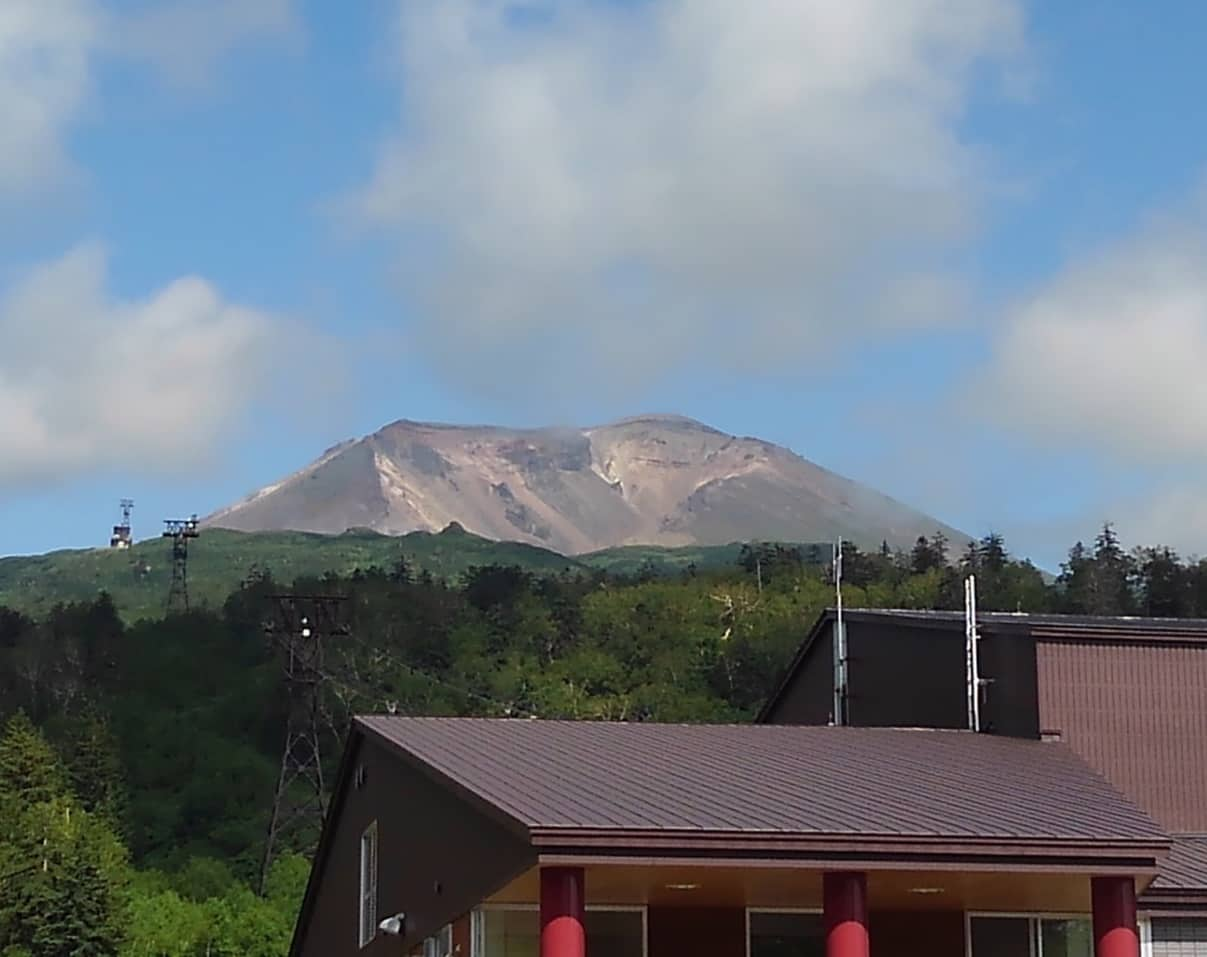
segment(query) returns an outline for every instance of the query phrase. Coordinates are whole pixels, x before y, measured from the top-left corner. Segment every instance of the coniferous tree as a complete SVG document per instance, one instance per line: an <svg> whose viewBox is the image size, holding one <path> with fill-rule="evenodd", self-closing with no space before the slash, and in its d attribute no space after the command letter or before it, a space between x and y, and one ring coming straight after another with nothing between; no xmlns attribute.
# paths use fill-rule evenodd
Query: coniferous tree
<svg viewBox="0 0 1207 957"><path fill-rule="evenodd" d="M68 786L66 774L52 748L24 714L19 713L8 722L0 739L0 865L6 873L21 872L21 878L0 883L0 953L24 954L30 957L109 957L116 953L121 934L122 891L126 876L126 850L105 821L82 810Z"/></svg>
<svg viewBox="0 0 1207 957"><path fill-rule="evenodd" d="M935 557L936 567L943 568L949 566L949 558L950 542L946 535L940 530L936 530L930 540L930 545Z"/></svg>
<svg viewBox="0 0 1207 957"><path fill-rule="evenodd" d="M1062 612L1075 613L1086 613L1090 604L1089 583L1092 561L1082 541L1078 541L1070 549L1066 560L1061 566L1061 572L1057 579L1057 583L1060 589L1059 608Z"/></svg>
<svg viewBox="0 0 1207 957"><path fill-rule="evenodd" d="M946 564L946 541L939 533L932 539L919 535L910 553L910 571L916 575L923 575L935 570L942 569Z"/></svg>
<svg viewBox="0 0 1207 957"><path fill-rule="evenodd" d="M119 745L107 719L93 711L68 724L63 747L66 768L71 787L84 810L104 816L115 827L120 829L126 808L126 797Z"/></svg>
<svg viewBox="0 0 1207 957"><path fill-rule="evenodd" d="M999 573L1005 570L1010 558L1002 535L996 532L989 532L978 542L978 552L981 568L986 572L993 574Z"/></svg>
<svg viewBox="0 0 1207 957"><path fill-rule="evenodd" d="M960 572L965 576L978 574L981 569L981 557L980 544L975 540L970 540L967 544L959 562Z"/></svg>
<svg viewBox="0 0 1207 957"><path fill-rule="evenodd" d="M1123 615L1132 613L1134 603L1131 592L1132 564L1130 558L1123 550L1112 524L1107 521L1096 538L1092 571L1090 582L1091 606L1090 613L1097 615Z"/></svg>
<svg viewBox="0 0 1207 957"><path fill-rule="evenodd" d="M57 756L44 737L23 711L18 711L6 724L0 739L0 808L15 816L35 805L52 801L65 795L67 791L67 778Z"/></svg>
<svg viewBox="0 0 1207 957"><path fill-rule="evenodd" d="M1132 558L1140 610L1146 615L1160 617L1183 617L1193 613L1192 598L1189 572L1176 553L1167 547L1137 549Z"/></svg>

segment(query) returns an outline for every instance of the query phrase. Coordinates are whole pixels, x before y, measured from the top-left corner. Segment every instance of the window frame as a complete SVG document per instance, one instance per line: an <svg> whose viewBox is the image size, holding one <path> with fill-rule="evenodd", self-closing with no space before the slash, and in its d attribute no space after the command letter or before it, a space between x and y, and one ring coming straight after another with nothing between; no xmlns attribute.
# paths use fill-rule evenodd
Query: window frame
<svg viewBox="0 0 1207 957"><path fill-rule="evenodd" d="M751 957L752 953L751 929L751 918L753 914L793 914L813 916L824 916L823 908L791 907L753 906L747 905L744 909L745 917L745 957Z"/></svg>
<svg viewBox="0 0 1207 957"><path fill-rule="evenodd" d="M489 912L522 911L539 912L539 904L499 902L497 903L485 903L471 911L470 946L470 957L485 957L485 926L484 913ZM642 957L649 957L648 924L648 905L632 904L586 904L585 912L613 912L640 913L641 920Z"/></svg>
<svg viewBox="0 0 1207 957"><path fill-rule="evenodd" d="M972 948L972 932L971 927L973 918L994 918L1024 920L1029 921L1029 957L1042 957L1042 931L1038 930L1040 921L1081 921L1091 925L1091 946L1093 946L1092 937L1092 915L1087 913L1053 912L1024 912L964 911L965 951L966 957L975 957Z"/></svg>
<svg viewBox="0 0 1207 957"><path fill-rule="evenodd" d="M376 939L378 931L379 842L378 835L378 822L374 818L361 833L359 847L358 941L361 949L369 945ZM371 869L366 866L367 848L371 853Z"/></svg>
<svg viewBox="0 0 1207 957"><path fill-rule="evenodd" d="M423 957L453 957L453 923L447 923L437 933L425 939L423 943Z"/></svg>

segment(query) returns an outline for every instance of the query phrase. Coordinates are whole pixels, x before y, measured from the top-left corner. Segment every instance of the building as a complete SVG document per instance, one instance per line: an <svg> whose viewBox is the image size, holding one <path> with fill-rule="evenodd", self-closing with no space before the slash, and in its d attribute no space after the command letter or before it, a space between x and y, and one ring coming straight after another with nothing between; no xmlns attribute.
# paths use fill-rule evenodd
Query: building
<svg viewBox="0 0 1207 957"><path fill-rule="evenodd" d="M1207 838L1193 837L1207 794L1182 793L1203 774L1193 710L1206 686L1207 627L984 615L981 646L983 734L968 730L963 616L851 612L846 617L844 667L834 668L834 615L818 621L755 726L677 725L369 716L355 721L291 950L296 957L421 953L442 957L582 957L585 937L593 957L792 957L926 954L930 957L1200 957L1207 949L1197 938L1207 911ZM1145 674L1123 682L1137 655L1144 657ZM1163 711L1161 688L1176 696L1176 714Z"/></svg>
<svg viewBox="0 0 1207 957"><path fill-rule="evenodd" d="M981 728L988 733L1063 742L1170 833L1174 850L1140 901L1141 915L1152 932L1151 953L1156 957L1207 957L1207 621L988 613L978 617ZM763 723L828 724L838 707L849 726L968 727L968 687L964 614L955 612L856 610L844 614L845 663L842 686L835 692L836 614L832 609L819 619L757 719Z"/></svg>

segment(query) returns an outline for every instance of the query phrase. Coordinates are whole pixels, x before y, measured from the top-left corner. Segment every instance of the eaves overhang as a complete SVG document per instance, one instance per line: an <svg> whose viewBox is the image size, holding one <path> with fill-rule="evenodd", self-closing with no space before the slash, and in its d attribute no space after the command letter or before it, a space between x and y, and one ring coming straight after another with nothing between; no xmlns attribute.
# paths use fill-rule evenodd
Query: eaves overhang
<svg viewBox="0 0 1207 957"><path fill-rule="evenodd" d="M884 835L830 835L647 829L532 828L529 836L543 863L565 863L569 861L694 863L698 865L795 867L813 869L859 866L863 870L946 870L1128 874L1151 880L1171 848L1169 841L1086 841L943 838Z"/></svg>

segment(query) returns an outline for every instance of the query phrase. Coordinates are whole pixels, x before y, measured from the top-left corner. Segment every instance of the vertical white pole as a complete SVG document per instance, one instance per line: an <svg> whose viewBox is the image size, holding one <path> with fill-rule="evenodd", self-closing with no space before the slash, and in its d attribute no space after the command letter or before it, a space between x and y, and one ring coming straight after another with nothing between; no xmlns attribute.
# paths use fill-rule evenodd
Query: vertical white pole
<svg viewBox="0 0 1207 957"><path fill-rule="evenodd" d="M968 728L979 733L980 727L980 709L979 636L977 627L975 577L970 575L965 582L966 675L968 712Z"/></svg>
<svg viewBox="0 0 1207 957"><path fill-rule="evenodd" d="M836 596L836 617L833 646L834 662L834 688L833 723L837 725L846 725L847 673L847 652L842 595L842 540L840 536L835 546L833 556Z"/></svg>

